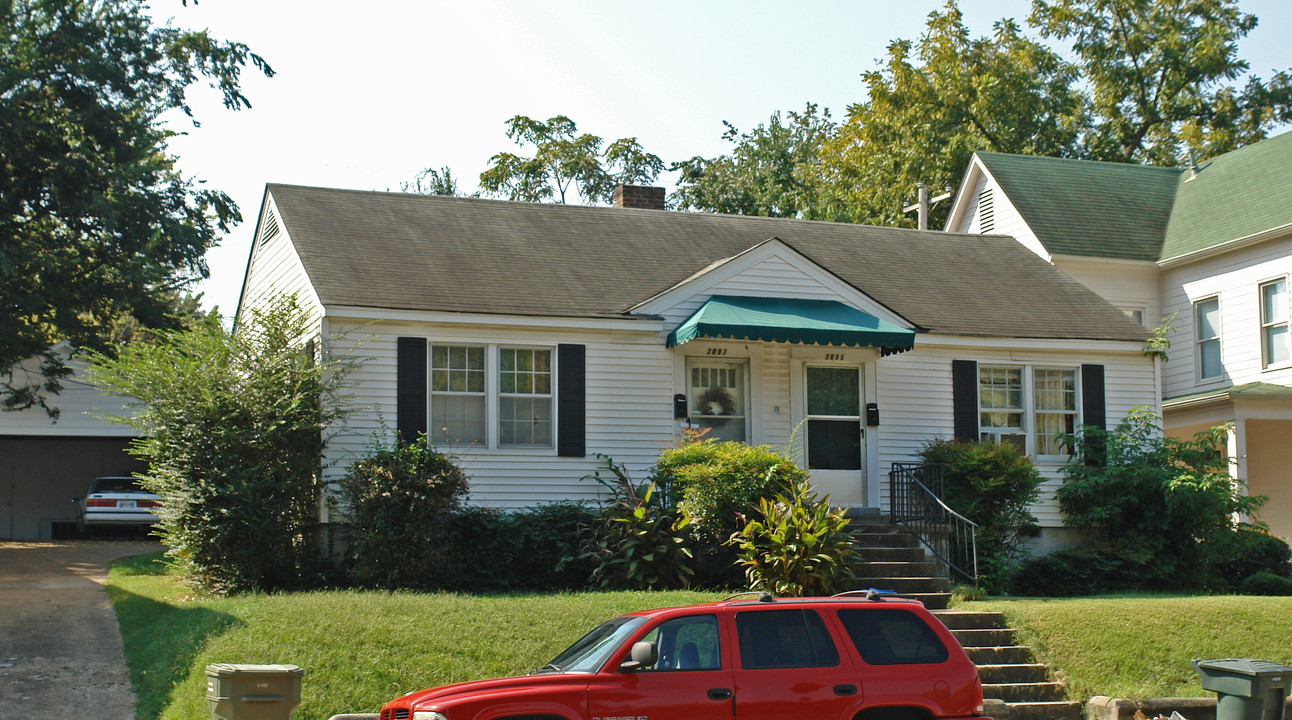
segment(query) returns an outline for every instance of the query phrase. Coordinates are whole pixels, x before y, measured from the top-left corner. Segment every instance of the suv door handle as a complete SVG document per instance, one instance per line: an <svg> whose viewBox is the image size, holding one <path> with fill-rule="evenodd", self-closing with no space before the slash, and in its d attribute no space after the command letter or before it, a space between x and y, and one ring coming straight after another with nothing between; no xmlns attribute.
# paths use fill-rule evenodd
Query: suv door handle
<svg viewBox="0 0 1292 720"><path fill-rule="evenodd" d="M707 694L710 699L717 700L725 700L732 697L732 690L725 688L715 688L707 690Z"/></svg>
<svg viewBox="0 0 1292 720"><path fill-rule="evenodd" d="M857 694L857 686L849 684L842 684L840 685L835 685L833 689L834 693L840 696L851 696Z"/></svg>

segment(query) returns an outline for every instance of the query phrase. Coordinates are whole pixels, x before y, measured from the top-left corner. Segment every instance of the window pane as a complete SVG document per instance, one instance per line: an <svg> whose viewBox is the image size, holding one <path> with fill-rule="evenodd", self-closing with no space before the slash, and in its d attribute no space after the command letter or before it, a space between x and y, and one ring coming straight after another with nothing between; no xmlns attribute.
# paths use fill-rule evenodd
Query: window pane
<svg viewBox="0 0 1292 720"><path fill-rule="evenodd" d="M862 659L870 665L917 664L935 664L945 662L950 655L935 632L916 615L908 611L887 609L847 610L839 610L839 618Z"/></svg>
<svg viewBox="0 0 1292 720"><path fill-rule="evenodd" d="M431 425L429 434L433 442L457 445L484 444L486 440L485 429L485 399L483 395L433 395L431 405Z"/></svg>
<svg viewBox="0 0 1292 720"><path fill-rule="evenodd" d="M552 406L550 397L499 397L500 431L500 443L504 445L527 445L550 446L552 442Z"/></svg>
<svg viewBox="0 0 1292 720"><path fill-rule="evenodd" d="M1219 298L1213 298L1197 303L1196 308L1198 328L1198 340L1219 337Z"/></svg>
<svg viewBox="0 0 1292 720"><path fill-rule="evenodd" d="M861 469L861 435L860 422L856 420L831 420L809 419L807 423L808 467L814 469L857 470Z"/></svg>
<svg viewBox="0 0 1292 720"><path fill-rule="evenodd" d="M1288 306L1287 283L1285 279L1262 286L1262 322L1266 324L1288 322Z"/></svg>
<svg viewBox="0 0 1292 720"><path fill-rule="evenodd" d="M676 618L663 623L643 637L643 641L656 643L658 651L658 661L646 670L671 671L715 670L721 668L721 658L717 618L711 615Z"/></svg>
<svg viewBox="0 0 1292 720"><path fill-rule="evenodd" d="M1022 398L1022 368L980 368L980 404L983 409L1021 409L1023 405Z"/></svg>
<svg viewBox="0 0 1292 720"><path fill-rule="evenodd" d="M1075 371L1059 370L1035 370L1035 376L1036 398L1035 403L1038 410L1057 410L1076 411Z"/></svg>
<svg viewBox="0 0 1292 720"><path fill-rule="evenodd" d="M1266 346L1265 355L1267 364L1278 364L1292 361L1292 344L1289 337L1289 324L1284 324L1266 328Z"/></svg>
<svg viewBox="0 0 1292 720"><path fill-rule="evenodd" d="M1208 340L1199 344L1201 377L1206 378L1220 377L1222 372L1220 340Z"/></svg>
<svg viewBox="0 0 1292 720"><path fill-rule="evenodd" d="M735 616L742 668L749 669L807 667L831 667L839 665L839 656L821 619L814 610L780 610L772 611L742 612Z"/></svg>
<svg viewBox="0 0 1292 720"><path fill-rule="evenodd" d="M855 368L819 367L808 366L806 370L807 396L807 414L814 415L860 416L859 371Z"/></svg>

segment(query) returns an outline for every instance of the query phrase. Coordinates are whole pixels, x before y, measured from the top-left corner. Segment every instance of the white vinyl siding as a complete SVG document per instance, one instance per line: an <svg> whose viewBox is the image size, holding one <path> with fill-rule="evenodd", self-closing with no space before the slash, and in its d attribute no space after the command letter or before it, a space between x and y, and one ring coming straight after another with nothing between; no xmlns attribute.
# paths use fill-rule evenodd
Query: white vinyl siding
<svg viewBox="0 0 1292 720"><path fill-rule="evenodd" d="M63 389L59 394L47 396L47 403L60 411L57 418L51 418L45 409L38 406L19 411L0 411L0 435L78 437L132 437L137 434L130 426L106 422L104 415L123 416L128 414L127 399L106 395L84 380L85 361L78 359L67 360L63 353L65 360L73 370L73 374L62 380ZM39 378L39 363L33 358L20 363L13 369L14 381L19 381L24 377Z"/></svg>
<svg viewBox="0 0 1292 720"><path fill-rule="evenodd" d="M1159 270L1155 263L1122 261L1093 258L1079 258L1068 256L1059 256L1054 259L1054 265L1128 315L1139 311L1141 318L1132 318L1149 328L1156 328L1162 321L1162 306L1159 289Z"/></svg>
<svg viewBox="0 0 1292 720"><path fill-rule="evenodd" d="M970 200L958 227L948 228L954 232L1011 236L1042 258L1050 261L1050 256L1022 216L1014 207L1007 196L986 173L980 173L976 182L972 188L965 188ZM990 207L985 207L982 200L990 198ZM990 218L990 222L983 224L984 214Z"/></svg>
<svg viewBox="0 0 1292 720"><path fill-rule="evenodd" d="M261 235L255 241L249 263L238 312L243 313L249 312L249 308L265 307L272 296L283 294L295 294L299 303L308 311L311 324L315 325L321 322L323 308L300 259L285 229L279 226L277 232L272 232L277 223L271 201L264 207L260 231Z"/></svg>
<svg viewBox="0 0 1292 720"><path fill-rule="evenodd" d="M1292 364L1266 364L1262 346L1261 285L1287 276L1292 260L1292 236L1233 251L1223 255L1165 270L1162 277L1164 309L1167 314L1175 313L1175 330L1167 336L1172 345L1168 352L1169 361L1163 364L1163 397L1173 398L1216 387L1215 381L1197 382L1193 358L1195 333L1192 311L1194 302L1213 297L1219 298L1222 344L1223 386L1260 382L1292 386Z"/></svg>

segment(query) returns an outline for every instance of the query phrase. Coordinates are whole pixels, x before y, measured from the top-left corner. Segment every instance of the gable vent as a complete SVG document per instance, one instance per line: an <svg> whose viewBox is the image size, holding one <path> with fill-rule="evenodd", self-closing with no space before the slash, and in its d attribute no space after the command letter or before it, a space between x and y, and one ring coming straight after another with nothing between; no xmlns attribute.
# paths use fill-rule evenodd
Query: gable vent
<svg viewBox="0 0 1292 720"><path fill-rule="evenodd" d="M979 225L979 232L985 234L994 232L995 228L994 207L994 201L992 188L986 188L979 195L978 205Z"/></svg>
<svg viewBox="0 0 1292 720"><path fill-rule="evenodd" d="M266 216L264 225L261 234L261 243L264 244L276 237L280 232L280 228L276 216L271 213Z"/></svg>

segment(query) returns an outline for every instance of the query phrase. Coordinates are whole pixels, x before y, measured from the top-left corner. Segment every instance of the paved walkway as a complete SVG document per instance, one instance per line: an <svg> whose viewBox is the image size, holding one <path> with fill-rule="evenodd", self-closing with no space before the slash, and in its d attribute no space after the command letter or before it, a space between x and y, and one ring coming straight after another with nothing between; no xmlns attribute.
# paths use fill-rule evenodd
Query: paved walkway
<svg viewBox="0 0 1292 720"><path fill-rule="evenodd" d="M30 720L37 717L70 715L108 720L132 720L136 707L127 677L118 626L104 587L107 563L114 558L162 549L158 543L133 540L100 541L0 541L0 720Z"/></svg>

